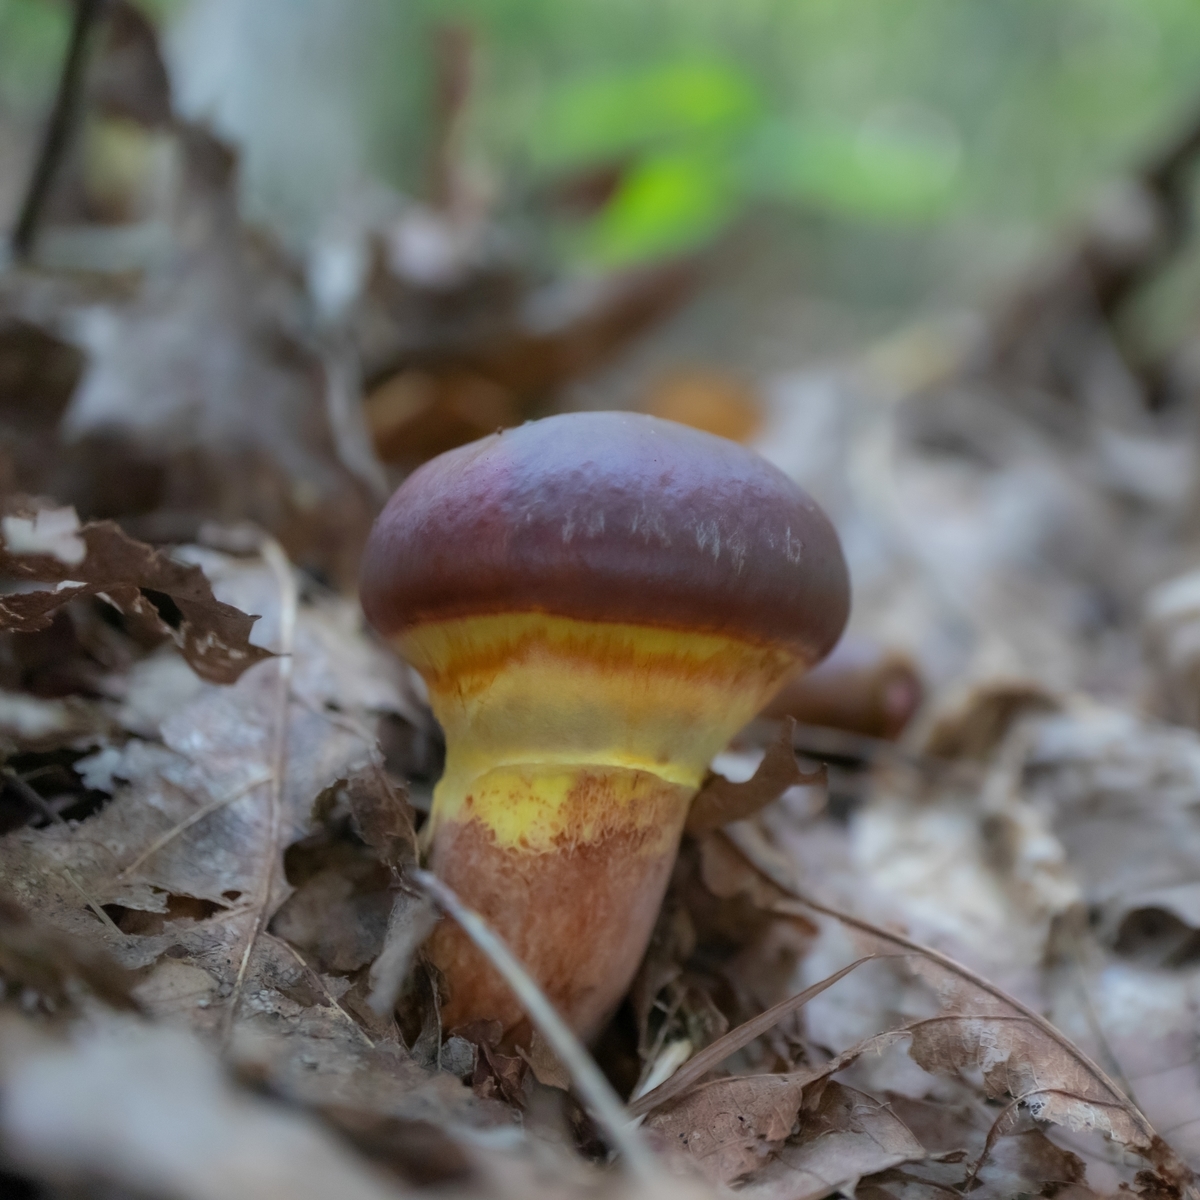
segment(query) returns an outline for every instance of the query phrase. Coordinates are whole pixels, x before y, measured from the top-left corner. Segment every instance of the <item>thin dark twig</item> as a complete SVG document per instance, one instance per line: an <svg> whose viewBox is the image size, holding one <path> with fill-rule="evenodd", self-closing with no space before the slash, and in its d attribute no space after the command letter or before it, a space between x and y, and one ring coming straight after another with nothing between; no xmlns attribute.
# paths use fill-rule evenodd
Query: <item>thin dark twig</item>
<svg viewBox="0 0 1200 1200"><path fill-rule="evenodd" d="M12 786L25 802L38 810L45 817L56 824L65 824L63 817L20 775L13 768L5 767L0 772L5 782Z"/></svg>
<svg viewBox="0 0 1200 1200"><path fill-rule="evenodd" d="M1035 1088L1028 1092L1014 1098L1005 1107L989 1128L982 1151L970 1168L960 1188L961 1193L965 1194L970 1191L979 1172L985 1164L1001 1135L1001 1128L1014 1111L1034 1097L1045 1095L1061 1095L1076 1099L1082 1099L1088 1103L1095 1103L1067 1089L1055 1088ZM1116 1103L1110 1107L1120 1107Z"/></svg>
<svg viewBox="0 0 1200 1200"><path fill-rule="evenodd" d="M1167 1127L1162 1131L1164 1136L1171 1134L1196 1123L1200 1122L1200 1114Z"/></svg>
<svg viewBox="0 0 1200 1200"><path fill-rule="evenodd" d="M55 182L75 129L83 92L92 34L107 5L107 0L75 0L75 11L67 49L60 74L53 108L23 200L12 238L12 250L15 260L26 261L31 256L46 203Z"/></svg>
<svg viewBox="0 0 1200 1200"><path fill-rule="evenodd" d="M1131 1081L1126 1075L1105 1031L1092 999L1078 937L1072 937L1069 949L1070 958L1074 967L1077 986L1082 1000L1083 1013L1096 1044L1113 1080L1120 1086L1130 1100L1136 1105L1137 1097Z"/></svg>

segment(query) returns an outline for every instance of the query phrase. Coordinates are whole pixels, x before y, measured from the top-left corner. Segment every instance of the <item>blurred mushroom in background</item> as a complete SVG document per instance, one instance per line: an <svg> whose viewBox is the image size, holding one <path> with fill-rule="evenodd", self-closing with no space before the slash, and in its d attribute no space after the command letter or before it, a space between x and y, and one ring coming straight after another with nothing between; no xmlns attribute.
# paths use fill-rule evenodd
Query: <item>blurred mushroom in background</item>
<svg viewBox="0 0 1200 1200"><path fill-rule="evenodd" d="M642 407L650 415L670 420L743 443L750 443L761 431L764 424L763 404L756 390L749 384L727 372L708 367L700 368L680 368L663 376L652 385Z"/></svg>
<svg viewBox="0 0 1200 1200"><path fill-rule="evenodd" d="M794 673L761 713L768 717L791 717L801 724L827 727L891 741L899 737L923 702L925 688L916 664L906 652L860 636L846 635L826 659L810 671Z"/></svg>

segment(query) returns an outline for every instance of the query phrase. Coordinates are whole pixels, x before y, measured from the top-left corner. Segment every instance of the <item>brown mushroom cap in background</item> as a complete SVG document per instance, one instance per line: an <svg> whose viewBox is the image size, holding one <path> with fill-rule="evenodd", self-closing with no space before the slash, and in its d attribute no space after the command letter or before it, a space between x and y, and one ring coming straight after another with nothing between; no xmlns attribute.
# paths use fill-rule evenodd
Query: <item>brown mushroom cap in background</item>
<svg viewBox="0 0 1200 1200"><path fill-rule="evenodd" d="M537 611L570 618L696 630L787 646L810 664L824 656L841 634L850 606L848 574L835 530L815 502L782 472L739 444L673 423L637 413L591 412L561 415L530 423L448 452L421 467L398 489L376 522L364 555L360 592L367 617L386 636L418 623L482 614Z"/></svg>
<svg viewBox="0 0 1200 1200"><path fill-rule="evenodd" d="M768 717L791 716L802 724L829 727L877 738L896 739L904 730L924 699L924 685L917 665L908 654L865 637L846 635L820 665L807 672L795 671L761 714Z"/></svg>

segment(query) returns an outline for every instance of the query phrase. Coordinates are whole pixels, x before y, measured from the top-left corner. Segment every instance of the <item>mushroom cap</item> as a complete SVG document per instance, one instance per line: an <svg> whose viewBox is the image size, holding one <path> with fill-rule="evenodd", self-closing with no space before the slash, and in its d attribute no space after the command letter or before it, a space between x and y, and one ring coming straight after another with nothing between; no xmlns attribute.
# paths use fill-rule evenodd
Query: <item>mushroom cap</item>
<svg viewBox="0 0 1200 1200"><path fill-rule="evenodd" d="M542 612L568 618L700 631L787 647L811 664L823 657L837 640L848 616L850 582L837 535L823 511L798 485L754 452L727 440L658 418L621 411L563 414L519 426L440 455L415 471L396 491L374 525L365 550L361 578L362 604L373 627L390 637L418 624L486 614Z"/></svg>

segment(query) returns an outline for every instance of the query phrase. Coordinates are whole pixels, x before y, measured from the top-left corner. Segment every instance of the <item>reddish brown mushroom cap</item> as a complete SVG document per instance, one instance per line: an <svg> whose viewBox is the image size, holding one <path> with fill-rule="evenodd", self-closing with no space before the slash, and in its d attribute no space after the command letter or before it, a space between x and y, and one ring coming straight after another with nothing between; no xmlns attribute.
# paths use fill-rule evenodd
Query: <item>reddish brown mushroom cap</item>
<svg viewBox="0 0 1200 1200"><path fill-rule="evenodd" d="M505 612L541 612L570 618L696 630L787 646L811 664L827 654L844 627L849 605L848 575L837 536L823 512L801 488L755 453L724 439L640 413L573 413L530 423L444 454L417 470L397 491L375 524L364 556L361 597L369 621L387 636L422 622Z"/></svg>

